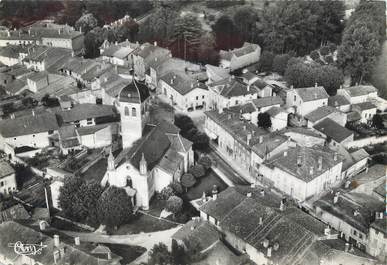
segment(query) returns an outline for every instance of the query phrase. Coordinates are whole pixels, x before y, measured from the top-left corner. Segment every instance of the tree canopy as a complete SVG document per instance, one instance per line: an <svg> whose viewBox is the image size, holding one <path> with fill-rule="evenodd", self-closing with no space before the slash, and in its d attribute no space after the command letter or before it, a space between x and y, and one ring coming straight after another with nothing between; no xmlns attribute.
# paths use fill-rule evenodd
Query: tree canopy
<svg viewBox="0 0 387 265"><path fill-rule="evenodd" d="M105 225L109 227L116 227L121 225L127 222L131 219L132 215L132 204L130 198L124 189L113 186L110 186L103 192L99 200L98 205L98 211L99 219L100 223Z"/></svg>
<svg viewBox="0 0 387 265"><path fill-rule="evenodd" d="M265 113L259 113L258 116L258 126L262 128L264 128L266 129L271 127L272 125L271 119L269 114L264 112Z"/></svg>

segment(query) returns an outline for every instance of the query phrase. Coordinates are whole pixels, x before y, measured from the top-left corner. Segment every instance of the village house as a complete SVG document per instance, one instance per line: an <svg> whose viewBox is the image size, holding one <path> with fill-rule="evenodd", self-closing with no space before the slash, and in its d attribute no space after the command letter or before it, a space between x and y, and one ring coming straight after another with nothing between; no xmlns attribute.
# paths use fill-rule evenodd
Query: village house
<svg viewBox="0 0 387 265"><path fill-rule="evenodd" d="M54 132L58 130L59 126L56 116L52 113L46 112L37 114L33 113L29 115L19 117L12 119L0 120L0 149L4 151L5 144L8 144L14 147L29 146L31 147L42 148L50 146L50 136L54 134Z"/></svg>
<svg viewBox="0 0 387 265"><path fill-rule="evenodd" d="M208 82L206 83L210 84L214 82L217 82L226 79L230 77L230 73L226 69L208 64L205 65L206 69L206 73L208 77Z"/></svg>
<svg viewBox="0 0 387 265"><path fill-rule="evenodd" d="M224 241L240 253L246 253L255 264L294 265L316 265L328 263L336 265L343 264L369 265L377 262L374 258L352 247L344 241L338 238L337 232L316 219L297 208L287 204L287 202L268 190L254 185L253 187L245 186L230 187L218 194L214 191L213 196L208 198L204 197L197 200L200 217L216 227L224 236Z"/></svg>
<svg viewBox="0 0 387 265"><path fill-rule="evenodd" d="M32 69L36 71L48 71L52 73L58 73L55 71L50 71L51 68L60 61L67 60L71 58L72 52L67 49L54 47L44 46L32 46L28 47L27 54L23 57L22 62L28 69Z"/></svg>
<svg viewBox="0 0 387 265"><path fill-rule="evenodd" d="M374 196L376 198L382 201L386 200L385 199L384 193L382 198L377 194L375 194L375 189L378 189L381 184L383 187L383 194L385 191L385 187L387 175L387 169L385 165L379 164L375 164L365 168L359 174L355 175L351 178L351 185L349 185L354 192L363 193ZM363 152L366 152L362 149L359 149Z"/></svg>
<svg viewBox="0 0 387 265"><path fill-rule="evenodd" d="M295 88L297 89L292 88L287 91L286 100L286 106L294 108L294 112L302 117L316 109L320 107L328 105L328 97L329 97L327 93L323 87L316 84L314 87L300 88Z"/></svg>
<svg viewBox="0 0 387 265"><path fill-rule="evenodd" d="M342 158L335 152L321 146L307 147L296 146L283 151L278 154L273 156L265 161L259 168L259 172L262 176L262 179L273 187L287 195L299 201L304 201L314 196L316 196L338 185L342 182L341 174L342 170Z"/></svg>
<svg viewBox="0 0 387 265"><path fill-rule="evenodd" d="M31 92L36 93L41 89L49 85L49 80L48 73L46 72L39 72L28 76L27 78L27 82L28 88Z"/></svg>
<svg viewBox="0 0 387 265"><path fill-rule="evenodd" d="M41 36L41 41L42 45L53 47L62 48L68 49L72 51L76 54L82 54L84 47L84 35L82 32L59 29L57 30L53 29L42 33Z"/></svg>
<svg viewBox="0 0 387 265"><path fill-rule="evenodd" d="M387 240L386 221L385 217L383 213L379 213L379 217L378 215L376 219L373 223L372 222L369 231L369 237L368 235L369 241L367 247L367 253L368 253L373 256L378 258L381 262L386 262L387 252Z"/></svg>
<svg viewBox="0 0 387 265"><path fill-rule="evenodd" d="M363 102L361 103L353 104L352 106L352 110L359 113L360 117L361 117L360 120L361 123L367 123L371 122L373 117L376 113L377 112L377 108L373 103L369 102Z"/></svg>
<svg viewBox="0 0 387 265"><path fill-rule="evenodd" d="M283 129L287 127L288 125L288 117L289 113L287 111L280 107L273 107L266 111L267 114L269 114L271 121L271 127L268 129L271 131L278 131Z"/></svg>
<svg viewBox="0 0 387 265"><path fill-rule="evenodd" d="M348 151L343 147L340 148L338 148L338 150L339 154L343 157L342 178L347 179L347 183L349 178L351 178L364 170L368 171L367 167L369 158L370 158L369 154L363 149L362 148L355 151L350 152Z"/></svg>
<svg viewBox="0 0 387 265"><path fill-rule="evenodd" d="M189 76L183 73L175 72L170 72L160 78L158 89L158 94L162 95L170 104L171 106L175 107L180 110L185 111L191 111L195 110L200 109L206 110L208 103L208 90L206 85L193 79Z"/></svg>
<svg viewBox="0 0 387 265"><path fill-rule="evenodd" d="M242 168L247 171L251 171L251 150L254 145L260 141L262 135L268 134L269 132L249 122L240 119L239 114L231 113L227 110L221 113L218 111L205 111L206 118L204 127L205 131L218 151L225 157Z"/></svg>
<svg viewBox="0 0 387 265"><path fill-rule="evenodd" d="M349 100L343 95L340 95L338 94L334 96L330 96L328 99L328 106L334 107L335 108L343 112L349 112L351 109L351 104Z"/></svg>
<svg viewBox="0 0 387 265"><path fill-rule="evenodd" d="M167 49L157 46L156 41L153 45L149 43L145 43L141 45L138 49L133 52L134 73L136 78L140 80L145 80L146 75L149 70L149 64L155 60L160 61L172 56L171 52Z"/></svg>
<svg viewBox="0 0 387 265"><path fill-rule="evenodd" d="M369 229L370 225L385 209L385 204L372 196L364 193L352 192L337 191L335 192L329 193L317 201L313 204L316 213L316 217L328 224L335 229L340 232L345 239L364 251L369 241Z"/></svg>
<svg viewBox="0 0 387 265"><path fill-rule="evenodd" d="M5 196L9 195L17 189L16 182L15 171L14 169L8 162L4 161L0 161L0 194Z"/></svg>
<svg viewBox="0 0 387 265"><path fill-rule="evenodd" d="M133 67L133 60L131 54L140 46L139 43L132 43L127 40L123 42L119 43L111 43L107 40L105 40L100 49L100 53L103 60L112 64L115 65L123 66L131 68Z"/></svg>
<svg viewBox="0 0 387 265"><path fill-rule="evenodd" d="M0 47L4 47L8 45L22 45L35 44L39 44L40 40L37 36L29 34L26 32L18 30L11 30L7 29L5 32L1 32L0 37Z"/></svg>
<svg viewBox="0 0 387 265"><path fill-rule="evenodd" d="M350 130L342 126L329 118L327 118L314 125L313 128L316 132L325 137L330 146L335 147L339 146L337 145L342 145L346 143L352 142L354 139L354 133Z"/></svg>
<svg viewBox="0 0 387 265"><path fill-rule="evenodd" d="M208 85L209 91L209 109L215 109L222 110L236 105L240 105L258 97L258 92L256 88L251 86L246 85L237 79L233 76L229 78L216 82L214 82Z"/></svg>
<svg viewBox="0 0 387 265"><path fill-rule="evenodd" d="M229 69L230 72L237 70L258 62L260 58L261 51L261 47L256 44L245 42L241 48L237 48L229 51L220 50L220 65L222 68Z"/></svg>
<svg viewBox="0 0 387 265"><path fill-rule="evenodd" d="M4 47L0 47L0 63L1 63L7 66L11 66L16 64L21 63L22 59L27 55L27 46L21 45L9 45Z"/></svg>
<svg viewBox="0 0 387 265"><path fill-rule="evenodd" d="M91 243L81 242L79 237L72 238L49 226L46 221L42 221L38 222L34 221L19 222L15 221L10 221L0 224L0 233L2 236L0 239L0 262L4 264L16 265L29 264L39 264L43 265L64 264L71 260L73 265L89 264L116 265L120 264L122 257L115 254L108 248L102 245L94 246ZM27 243L23 244L31 244L36 243L38 248L39 244L42 244L41 254L37 255L20 255L15 252L13 247L9 247L9 243L13 243L18 241ZM32 237L40 242L35 241L31 242Z"/></svg>
<svg viewBox="0 0 387 265"><path fill-rule="evenodd" d="M347 122L347 115L339 110L333 107L329 106L322 106L313 111L309 113L304 117L307 121L307 127L309 128L313 128L313 126L326 118L328 118L332 120L344 128Z"/></svg>
<svg viewBox="0 0 387 265"><path fill-rule="evenodd" d="M351 105L354 104L363 103L369 101L369 99L378 97L377 96L377 90L374 86L368 85L359 85L350 87L344 88L342 88L337 90L337 95L341 95L345 97L350 103Z"/></svg>
<svg viewBox="0 0 387 265"><path fill-rule="evenodd" d="M322 146L324 145L326 140L325 137L316 132L313 131L313 130L302 127L289 127L281 131L282 134L286 136L290 137L291 140L295 142L300 146L311 147L315 145Z"/></svg>

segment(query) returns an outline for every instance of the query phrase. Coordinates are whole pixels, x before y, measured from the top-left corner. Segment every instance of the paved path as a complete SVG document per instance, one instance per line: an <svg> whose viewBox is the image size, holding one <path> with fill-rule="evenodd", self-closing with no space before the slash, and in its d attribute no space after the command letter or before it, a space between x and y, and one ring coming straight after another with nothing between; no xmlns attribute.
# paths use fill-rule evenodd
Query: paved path
<svg viewBox="0 0 387 265"><path fill-rule="evenodd" d="M156 244L162 242L170 248L171 246L171 237L175 232L181 228L181 225L177 225L179 226L170 229L149 233L145 233L126 235L108 235L93 233L89 233L69 231L61 231L64 233L72 237L79 237L81 241L99 243L121 244L126 245L134 245L143 247L147 249L145 253L139 257L134 261L130 264L139 264L148 260L148 251Z"/></svg>

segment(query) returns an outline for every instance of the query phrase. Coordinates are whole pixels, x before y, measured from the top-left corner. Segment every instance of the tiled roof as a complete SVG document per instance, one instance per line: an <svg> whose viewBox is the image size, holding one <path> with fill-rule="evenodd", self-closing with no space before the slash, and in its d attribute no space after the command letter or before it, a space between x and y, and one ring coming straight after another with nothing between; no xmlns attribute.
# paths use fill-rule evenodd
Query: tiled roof
<svg viewBox="0 0 387 265"><path fill-rule="evenodd" d="M353 132L344 127L340 126L339 124L328 118L327 118L312 127L328 137L332 138L336 142L340 143L344 140L353 135Z"/></svg>
<svg viewBox="0 0 387 265"><path fill-rule="evenodd" d="M359 112L353 111L348 113L347 114L347 120L348 122L357 121L361 119L361 116Z"/></svg>
<svg viewBox="0 0 387 265"><path fill-rule="evenodd" d="M268 114L272 117L274 117L281 113L285 113L287 114L289 113L285 110L283 108L274 106L275 107L272 107L268 110L265 112Z"/></svg>
<svg viewBox="0 0 387 265"><path fill-rule="evenodd" d="M344 89L351 97L355 97L364 95L368 95L370 93L377 92L377 90L374 86L368 85L359 85L361 86L356 86L345 88Z"/></svg>
<svg viewBox="0 0 387 265"><path fill-rule="evenodd" d="M180 154L175 150L171 148L169 148L161 159L158 164L158 167L171 174L171 175L175 175L178 170L182 168L182 166L184 159L182 155Z"/></svg>
<svg viewBox="0 0 387 265"><path fill-rule="evenodd" d="M21 204L17 204L13 206L10 206L12 207L0 211L0 223L13 220L22 220L29 219L30 217L29 213L26 210Z"/></svg>
<svg viewBox="0 0 387 265"><path fill-rule="evenodd" d="M373 103L369 102L364 102L362 103L354 104L353 103L352 108L356 110L359 109L361 111L372 109L376 109L377 108Z"/></svg>
<svg viewBox="0 0 387 265"><path fill-rule="evenodd" d="M42 79L47 78L48 74L47 72L44 71L40 72L34 73L28 76L27 79L29 79L36 82Z"/></svg>
<svg viewBox="0 0 387 265"><path fill-rule="evenodd" d="M252 102L248 102L248 103L241 105L236 105L228 108L226 111L230 111L231 112L243 114L250 113L257 111L253 103Z"/></svg>
<svg viewBox="0 0 387 265"><path fill-rule="evenodd" d="M113 107L108 105L102 105L92 104L86 103L88 104L76 104L69 110L62 110L58 112L58 114L63 122L66 123L83 120L90 118L96 118L101 117L114 116L115 114Z"/></svg>
<svg viewBox="0 0 387 265"><path fill-rule="evenodd" d="M46 112L44 113L34 115L36 116L30 115L32 114L12 119L0 120L0 132L2 136L7 138L19 136L24 135L34 134L43 132L47 132L50 130L58 130L58 123L55 114Z"/></svg>
<svg viewBox="0 0 387 265"><path fill-rule="evenodd" d="M237 48L230 51L220 51L220 55L221 59L230 60L233 54L234 55L237 57L239 57L255 52L256 49L259 48L259 45L245 42L241 48Z"/></svg>
<svg viewBox="0 0 387 265"><path fill-rule="evenodd" d="M213 83L209 84L209 86L217 89L219 94L225 97L231 98L232 97L242 96L252 94L256 94L257 90L253 87L248 88L248 86L244 84L240 81L235 78L230 77Z"/></svg>
<svg viewBox="0 0 387 265"><path fill-rule="evenodd" d="M266 107L270 106L279 105L283 104L283 100L279 97L276 97L272 96L270 97L266 97L254 99L252 101L254 105L258 108Z"/></svg>
<svg viewBox="0 0 387 265"><path fill-rule="evenodd" d="M336 109L336 108L329 106L321 106L306 115L305 116L306 119L312 122L315 122L320 120L326 117L335 112L341 112Z"/></svg>
<svg viewBox="0 0 387 265"><path fill-rule="evenodd" d="M12 174L16 172L15 171L14 169L8 162L4 161L0 161L0 178L2 178Z"/></svg>
<svg viewBox="0 0 387 265"><path fill-rule="evenodd" d="M170 72L159 78L165 82L181 95L185 95L197 88L207 90L207 86L206 85L202 83L192 79L191 77L184 73L178 72Z"/></svg>
<svg viewBox="0 0 387 265"><path fill-rule="evenodd" d="M291 147L287 150L280 153L272 157L264 162L266 166L272 167L276 167L301 180L305 182L309 182L311 181L333 167L342 162L341 156L337 156L337 160L334 160L334 152L327 148L319 146L320 147L303 147L297 146L295 147ZM322 159L322 165L321 169L319 169L319 159ZM313 167L313 171L311 173L310 168ZM297 163L300 158L300 164ZM286 156L283 152L287 152Z"/></svg>
<svg viewBox="0 0 387 265"><path fill-rule="evenodd" d="M270 133L272 134L263 135L262 138L262 143L259 143L259 142L254 145L252 149L259 157L264 158L268 154L287 141L288 139L287 137L276 133Z"/></svg>
<svg viewBox="0 0 387 265"><path fill-rule="evenodd" d="M330 96L328 99L328 105L333 107L340 106L350 105L350 102L344 97L346 96L340 95L336 95L334 96Z"/></svg>
<svg viewBox="0 0 387 265"><path fill-rule="evenodd" d="M340 194L339 197L338 202L334 204L333 199L336 193L329 193L325 196L315 202L315 206L317 206L335 216L341 220L349 224L364 233L368 234L368 229L371 223L372 218L375 216L374 212L383 212L385 209L385 204L372 196L365 194L361 193L349 192L350 193ZM355 211L358 211L358 214L355 214Z"/></svg>
<svg viewBox="0 0 387 265"><path fill-rule="evenodd" d="M323 99L328 99L329 96L325 90L324 87L320 86L316 86L318 87L297 88L295 89L296 93L300 96L303 101L305 102Z"/></svg>

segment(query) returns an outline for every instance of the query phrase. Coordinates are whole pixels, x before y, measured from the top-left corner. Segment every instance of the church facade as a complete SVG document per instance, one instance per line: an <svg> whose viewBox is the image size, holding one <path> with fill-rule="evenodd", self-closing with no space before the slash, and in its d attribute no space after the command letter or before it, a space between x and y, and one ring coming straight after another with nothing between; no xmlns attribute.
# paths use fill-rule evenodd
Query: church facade
<svg viewBox="0 0 387 265"><path fill-rule="evenodd" d="M116 102L116 106L121 116L121 125L122 149L115 157L111 151L108 158L108 167L101 183L102 186L111 185L118 187L124 188L131 198L134 205L145 210L149 209L149 202L155 192L160 191L174 181L179 181L182 174L186 172L190 166L194 163L194 156L191 142L181 136L177 127L167 121L151 123L149 121L149 110L150 98L149 91L146 85L133 79L132 83L122 89Z"/></svg>

